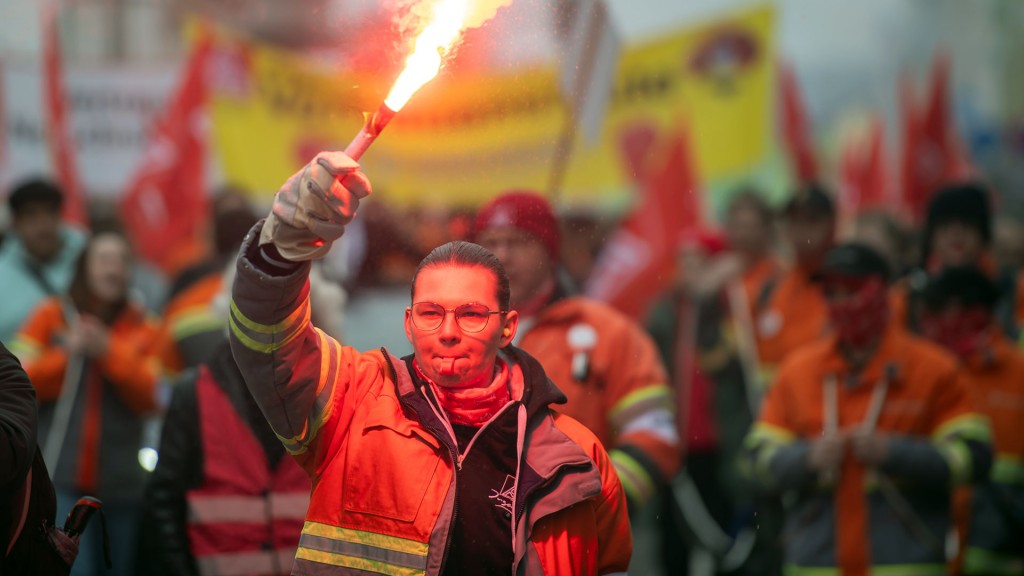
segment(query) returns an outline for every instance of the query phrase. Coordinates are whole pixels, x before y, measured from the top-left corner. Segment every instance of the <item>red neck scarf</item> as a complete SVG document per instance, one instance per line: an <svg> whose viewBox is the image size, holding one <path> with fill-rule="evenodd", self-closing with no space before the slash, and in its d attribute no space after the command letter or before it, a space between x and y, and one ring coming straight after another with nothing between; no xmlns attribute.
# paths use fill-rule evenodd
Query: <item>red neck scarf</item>
<svg viewBox="0 0 1024 576"><path fill-rule="evenodd" d="M414 360L413 364L419 377L428 382L441 407L447 415L451 423L456 424L480 427L501 410L511 399L509 387L509 366L499 358L495 367L494 377L488 385L464 388L445 387L435 383L425 375Z"/></svg>

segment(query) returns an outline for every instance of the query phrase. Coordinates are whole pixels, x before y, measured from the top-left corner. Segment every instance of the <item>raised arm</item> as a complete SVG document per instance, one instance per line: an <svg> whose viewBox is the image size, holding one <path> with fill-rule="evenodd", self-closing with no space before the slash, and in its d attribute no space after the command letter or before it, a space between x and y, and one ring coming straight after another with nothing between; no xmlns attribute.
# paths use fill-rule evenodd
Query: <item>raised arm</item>
<svg viewBox="0 0 1024 576"><path fill-rule="evenodd" d="M360 356L310 324L309 283L310 260L324 256L354 215L360 199L369 194L369 183L353 161L342 153L321 153L307 166L288 180L276 195L272 213L252 229L244 241L238 261L229 315L230 339L233 354L247 384L275 432L287 448L308 469L316 464L310 461L311 447L324 423L328 421L359 370Z"/></svg>

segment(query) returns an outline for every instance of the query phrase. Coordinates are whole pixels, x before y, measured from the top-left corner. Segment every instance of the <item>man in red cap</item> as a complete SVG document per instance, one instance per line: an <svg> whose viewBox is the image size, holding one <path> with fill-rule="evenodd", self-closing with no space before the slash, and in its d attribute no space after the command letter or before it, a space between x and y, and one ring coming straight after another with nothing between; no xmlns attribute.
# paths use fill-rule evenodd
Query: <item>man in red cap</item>
<svg viewBox="0 0 1024 576"><path fill-rule="evenodd" d="M560 275L560 239L558 223L549 202L535 192L513 191L499 195L478 212L474 225L475 240L498 256L509 276L512 306L521 313L515 343L539 360L550 378L568 396L568 404L560 410L588 426L608 449L628 497L631 512L648 501L661 483L672 477L679 465L679 440L675 425L675 412L666 372L654 343L641 326L609 306L594 300L574 295Z"/></svg>

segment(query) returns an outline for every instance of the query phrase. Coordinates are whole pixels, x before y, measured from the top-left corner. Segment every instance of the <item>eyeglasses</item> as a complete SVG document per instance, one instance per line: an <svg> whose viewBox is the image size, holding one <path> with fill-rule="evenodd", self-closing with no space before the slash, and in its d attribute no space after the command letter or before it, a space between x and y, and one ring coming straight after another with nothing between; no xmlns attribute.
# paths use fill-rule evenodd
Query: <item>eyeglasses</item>
<svg viewBox="0 0 1024 576"><path fill-rule="evenodd" d="M420 302L412 305L411 312L412 322L417 329L428 331L433 331L440 328L448 312L452 312L458 325L462 331L469 333L480 332L487 326L490 316L494 314L504 314L508 311L491 311L485 305L474 303L463 304L453 309L447 309L438 304L430 302Z"/></svg>

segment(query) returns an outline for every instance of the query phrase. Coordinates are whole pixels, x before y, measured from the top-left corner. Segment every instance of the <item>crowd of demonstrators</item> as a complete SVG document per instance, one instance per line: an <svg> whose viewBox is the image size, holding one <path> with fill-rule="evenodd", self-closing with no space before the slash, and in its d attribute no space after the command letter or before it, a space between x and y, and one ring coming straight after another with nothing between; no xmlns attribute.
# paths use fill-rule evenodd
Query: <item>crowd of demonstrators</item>
<svg viewBox="0 0 1024 576"><path fill-rule="evenodd" d="M1015 425L1024 414L1024 354L1017 346L1024 314L1024 282L1013 220L993 217L991 191L979 183L958 183L935 192L918 233L885 211L860 214L843 226L831 193L821 186L801 186L776 209L752 187L730 197L721 229L679 231L677 278L642 325L577 293L601 245L601 222L558 211L537 192L503 192L474 212L390 206L374 197L351 222L357 202L328 205L296 187L303 177L317 179L323 194L359 194L364 181L347 157L327 154L283 186L264 225L242 192L221 192L211 202L210 255L166 283L171 287L155 321L133 298L131 248L114 228L94 221L89 234L61 223L61 189L40 180L19 185L7 196L13 223L0 252L0 339L19 355L35 388L41 416L40 443L56 485L61 516L84 493L104 499L116 570L202 574L262 561L278 574L346 563L370 570L423 565L451 573L516 561L529 573L540 564L565 573L624 569L629 562L630 522L657 520L658 565L664 574L777 574L817 569L852 574L904 569L957 574L1024 573L1024 449ZM405 336L414 348L407 359L342 346L341 332L361 331L343 317L347 298L338 279L357 292L414 284L405 313ZM138 457L144 420L166 416L156 470L148 476ZM102 574L98 526L89 528L76 574ZM585 518L550 483L582 495L596 515ZM225 304L233 267L240 266L234 310ZM484 313L464 304L487 304L481 331L465 330ZM323 257L343 228L346 248ZM332 258L345 258L343 274L332 269ZM450 347L467 353L449 358L438 352Z"/></svg>
<svg viewBox="0 0 1024 576"><path fill-rule="evenodd" d="M665 370L652 340L640 325L608 305L576 294L560 270L561 246L559 226L551 206L544 197L535 192L515 191L499 195L479 209L474 226L474 240L495 254L509 276L512 308L519 312L520 322L514 343L540 361L550 379L568 397L568 403L557 410L576 419L593 431L607 448L634 513L652 499L660 486L673 476L678 468L679 454L674 405Z"/></svg>

